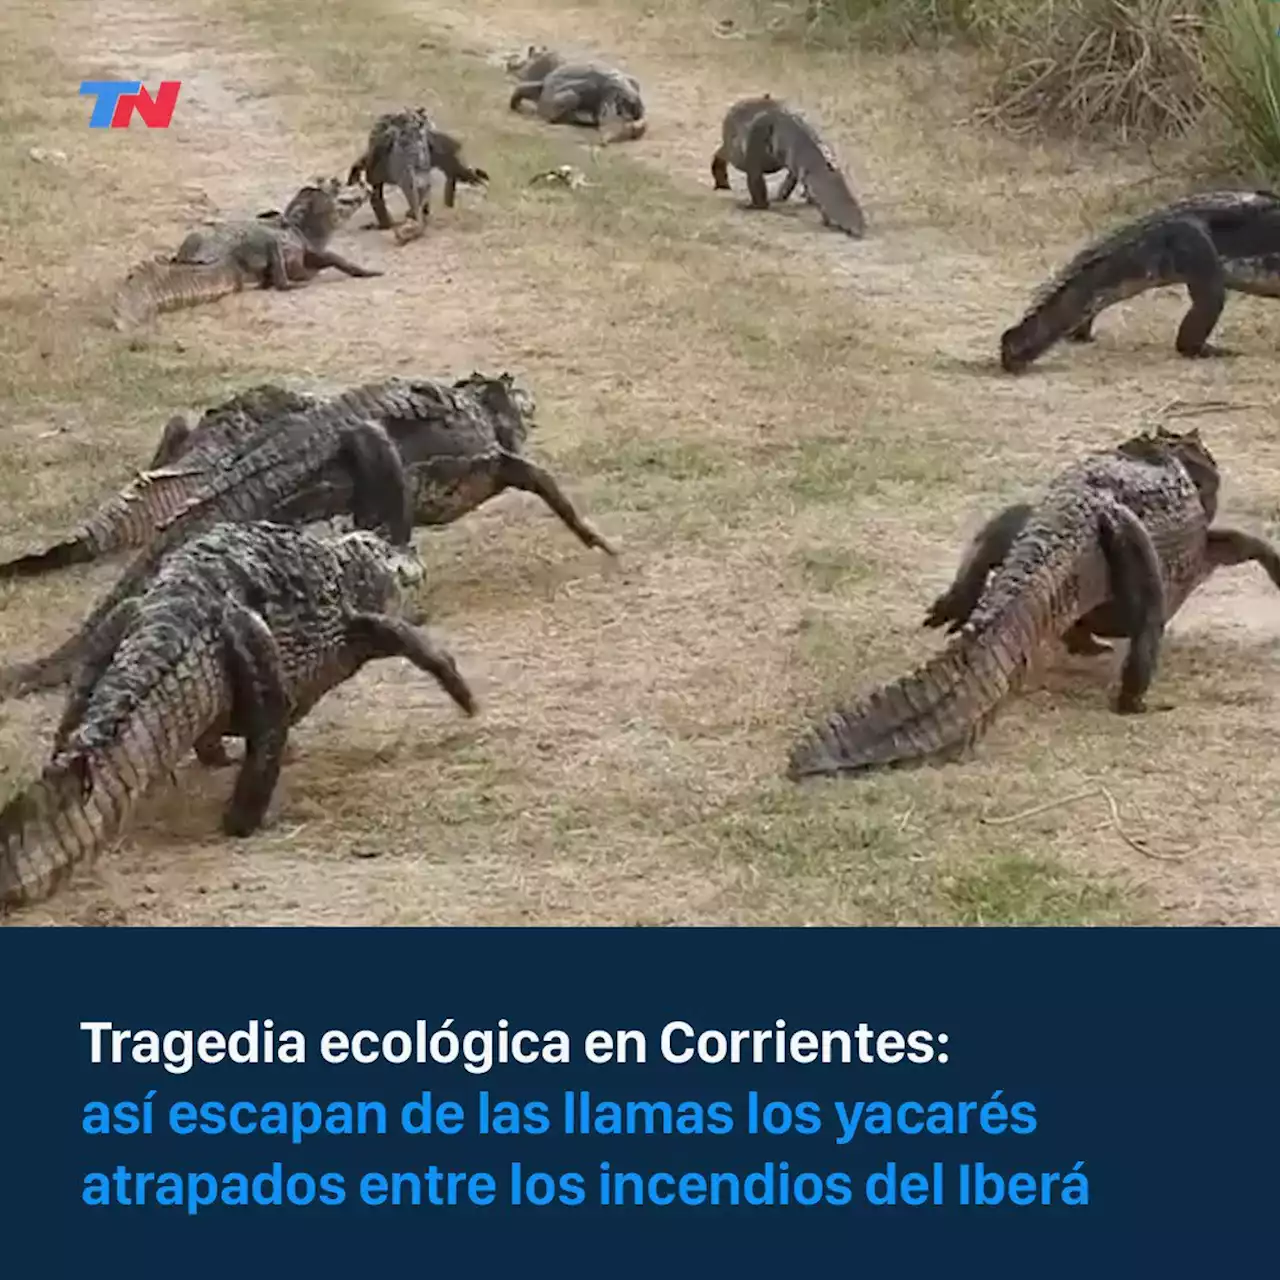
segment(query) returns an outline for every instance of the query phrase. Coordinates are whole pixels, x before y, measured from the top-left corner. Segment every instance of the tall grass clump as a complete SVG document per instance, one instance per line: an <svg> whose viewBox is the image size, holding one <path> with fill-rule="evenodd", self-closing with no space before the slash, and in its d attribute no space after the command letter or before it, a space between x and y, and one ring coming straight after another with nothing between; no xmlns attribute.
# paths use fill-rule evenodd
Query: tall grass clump
<svg viewBox="0 0 1280 1280"><path fill-rule="evenodd" d="M1208 58L1207 96L1228 124L1245 159L1258 173L1273 178L1280 173L1280 39L1275 32L1280 19L1280 6L1269 0L1220 0L1218 9L1208 22L1205 33Z"/></svg>
<svg viewBox="0 0 1280 1280"><path fill-rule="evenodd" d="M1007 22L992 40L999 70L983 116L1015 132L1046 131L1051 133L1125 141L1187 135L1202 118L1207 103L1205 26L1208 12L1228 0L1044 0L1022 15L1010 10Z"/></svg>

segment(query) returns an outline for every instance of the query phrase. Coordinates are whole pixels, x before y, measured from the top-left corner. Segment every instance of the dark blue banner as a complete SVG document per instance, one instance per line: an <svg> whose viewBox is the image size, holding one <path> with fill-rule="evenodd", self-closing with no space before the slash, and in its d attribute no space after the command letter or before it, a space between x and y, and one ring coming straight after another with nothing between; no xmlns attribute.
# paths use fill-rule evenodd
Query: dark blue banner
<svg viewBox="0 0 1280 1280"><path fill-rule="evenodd" d="M1274 1264L1276 1230L1277 930L45 930L0 930L8 1000L2 1057L4 1273L16 1277L83 1275L117 1263L136 1276L173 1268L184 1276L427 1274L448 1267L487 1277L547 1267L564 1276L699 1275L714 1265L750 1277L806 1265L916 1277L971 1266L987 1276L1207 1275Z"/></svg>

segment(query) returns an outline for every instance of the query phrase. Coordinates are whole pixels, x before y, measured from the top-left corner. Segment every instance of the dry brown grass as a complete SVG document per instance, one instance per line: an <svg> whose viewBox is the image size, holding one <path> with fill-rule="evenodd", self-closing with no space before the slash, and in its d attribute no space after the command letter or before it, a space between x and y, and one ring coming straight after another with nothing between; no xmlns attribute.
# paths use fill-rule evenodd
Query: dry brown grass
<svg viewBox="0 0 1280 1280"><path fill-rule="evenodd" d="M391 3L363 9L319 0L185 0L99 12L23 0L6 11L9 201L3 305L24 319L8 327L3 412L17 445L0 486L14 517L5 550L61 527L146 454L164 416L265 376L333 384L390 372L512 368L537 390L542 410L531 448L625 553L617 567L582 549L535 499L510 494L449 530L423 535L436 622L481 693L482 716L464 723L414 674L386 663L331 696L297 734L271 831L232 846L214 834L227 778L185 769L179 790L153 800L123 848L29 920L143 923L888 923L1273 920L1278 916L1272 715L1277 601L1257 574L1226 574L1185 610L1159 676L1174 713L1123 722L1105 709L1114 663L1067 663L1001 719L971 765L797 789L779 777L792 736L834 697L899 672L935 646L918 621L977 519L1177 395L1258 405L1205 423L1227 473L1227 506L1254 528L1270 518L1280 467L1272 422L1268 304L1233 300L1223 330L1251 355L1229 364L1179 362L1171 345L1181 299L1144 299L1105 320L1095 349L1057 352L1019 381L995 372L994 341L1042 274L1113 213L1143 170L1098 156L1023 146L964 125L965 61L824 54L723 39L687 4ZM135 353L88 325L99 292L131 258L174 241L206 195L223 208L265 208L314 170L346 167L375 111L418 98L437 110L496 179L488 199L461 198L426 240L401 248L358 225L341 238L349 255L388 270L380 281L327 281L289 296L247 295L165 322L158 345ZM723 110L735 96L768 87L804 102L844 153L865 194L872 235L857 246L822 230L802 204L766 216L711 193L707 166ZM536 40L589 46L625 62L643 81L654 121L644 142L591 154L578 131L549 129L505 110L506 80L481 55ZM171 133L89 133L79 99L46 123L14 112L57 71L65 84L107 68L151 80L176 70L188 82ZM7 591L0 645L23 654L58 638L111 578L107 569ZM0 753L9 787L36 765L53 708L49 700L4 706ZM984 823L1100 782L1118 799L1126 831L1187 862L1147 859L1116 835L1104 803L1063 806L1003 826ZM586 167L593 185L574 193L528 190L527 176L563 161ZM57 66L53 24L71 49L111 35L100 66ZM68 167L34 166L23 158L33 142L67 151ZM77 202L76 178L102 194Z"/></svg>

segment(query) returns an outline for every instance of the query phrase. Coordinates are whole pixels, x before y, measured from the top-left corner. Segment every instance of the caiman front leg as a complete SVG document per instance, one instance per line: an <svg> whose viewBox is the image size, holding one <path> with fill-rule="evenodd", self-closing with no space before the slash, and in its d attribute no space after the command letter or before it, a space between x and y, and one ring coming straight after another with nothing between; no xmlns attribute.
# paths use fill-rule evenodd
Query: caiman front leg
<svg viewBox="0 0 1280 1280"><path fill-rule="evenodd" d="M1067 340L1079 344L1085 344L1095 341L1095 336L1093 332L1093 325L1096 317L1090 314L1067 333Z"/></svg>
<svg viewBox="0 0 1280 1280"><path fill-rule="evenodd" d="M1213 568L1228 567L1250 562L1255 562L1261 565L1276 586L1280 588L1280 552L1265 539L1232 528L1211 528L1207 535L1207 557Z"/></svg>
<svg viewBox="0 0 1280 1280"><path fill-rule="evenodd" d="M281 291L287 291L304 287L306 279L294 279L289 270L290 263L279 240L273 239L269 251L269 261L268 276L271 287Z"/></svg>
<svg viewBox="0 0 1280 1280"><path fill-rule="evenodd" d="M354 278L377 278L384 274L381 270L365 268L353 263L332 250L307 247L303 253L303 265L313 273L325 268L332 268Z"/></svg>
<svg viewBox="0 0 1280 1280"><path fill-rule="evenodd" d="M410 173L399 186L407 204L407 220L396 232L396 243L404 244L422 237L426 231L426 222L429 216L429 177L425 184L417 173Z"/></svg>
<svg viewBox="0 0 1280 1280"><path fill-rule="evenodd" d="M550 473L519 454L502 452L499 462L499 480L506 486L535 494L542 499L587 547L600 549L612 557L618 554L613 545L581 517Z"/></svg>
<svg viewBox="0 0 1280 1280"><path fill-rule="evenodd" d="M1161 567L1156 549L1145 527L1129 508L1116 504L1103 509L1098 516L1098 539L1110 574L1110 601L1117 619L1130 643L1120 675L1120 687L1112 706L1121 715L1146 711L1145 697L1155 673L1165 624L1165 597Z"/></svg>
<svg viewBox="0 0 1280 1280"><path fill-rule="evenodd" d="M244 754L229 803L223 815L223 831L231 837L246 837L261 827L280 776L289 727L290 711L280 656L275 640L261 615L239 603L228 606L223 615L224 659L232 690L232 722L245 741Z"/></svg>
<svg viewBox="0 0 1280 1280"><path fill-rule="evenodd" d="M476 710L474 694L460 673L452 655L425 632L417 629L404 619L378 614L361 613L352 615L348 622L348 641L375 658L403 657L416 667L433 676L445 691L467 715L474 715Z"/></svg>

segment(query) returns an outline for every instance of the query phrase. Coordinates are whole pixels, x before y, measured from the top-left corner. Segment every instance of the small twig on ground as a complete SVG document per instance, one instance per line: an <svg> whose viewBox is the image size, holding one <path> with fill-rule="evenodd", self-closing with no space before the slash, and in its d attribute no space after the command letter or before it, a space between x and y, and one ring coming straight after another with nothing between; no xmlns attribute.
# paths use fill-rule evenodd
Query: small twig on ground
<svg viewBox="0 0 1280 1280"><path fill-rule="evenodd" d="M1012 825L1056 808L1071 804L1098 794L1098 788L1091 788L1079 793L1053 800L1024 811L998 818L981 817L980 821L985 825L997 826Z"/></svg>
<svg viewBox="0 0 1280 1280"><path fill-rule="evenodd" d="M1152 418L1183 418L1215 413L1262 408L1260 404L1252 402L1238 402L1222 400L1213 400L1196 403L1185 401L1176 396L1164 404L1151 415Z"/></svg>
<svg viewBox="0 0 1280 1280"><path fill-rule="evenodd" d="M995 818L983 816L979 819L982 824L992 826L1012 825L1055 809L1097 796L1105 800L1109 810L1109 819L1094 830L1100 830L1106 825L1128 846L1143 856L1153 860L1169 862L1182 862L1191 858L1198 850L1194 848L1183 853L1175 854L1158 853L1148 848L1143 841L1129 835L1123 827L1116 799L1106 787L1097 786L1068 796L1059 798L1011 815Z"/></svg>

